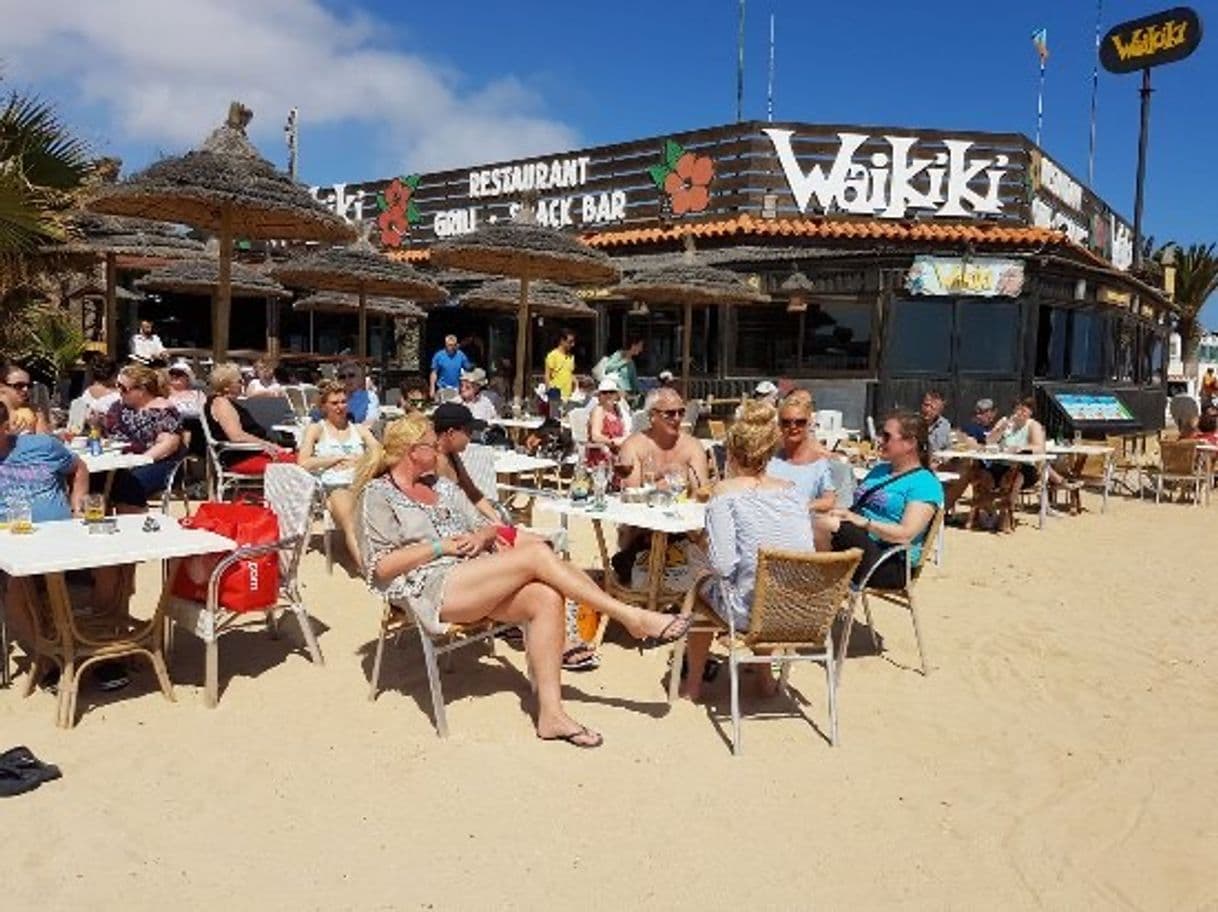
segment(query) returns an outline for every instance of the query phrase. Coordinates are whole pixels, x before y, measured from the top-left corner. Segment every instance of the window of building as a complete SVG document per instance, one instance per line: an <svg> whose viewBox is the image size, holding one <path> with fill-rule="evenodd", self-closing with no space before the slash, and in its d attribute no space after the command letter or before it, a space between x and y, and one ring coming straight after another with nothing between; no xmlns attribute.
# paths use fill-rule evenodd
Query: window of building
<svg viewBox="0 0 1218 912"><path fill-rule="evenodd" d="M1104 354L1107 318L1088 310L1075 310L1070 313L1071 330L1070 335L1068 374L1071 378L1097 380L1103 377Z"/></svg>
<svg viewBox="0 0 1218 912"><path fill-rule="evenodd" d="M803 318L802 368L820 371L863 371L869 368L872 330L872 307L867 303L853 302L820 301L810 305Z"/></svg>
<svg viewBox="0 0 1218 912"><path fill-rule="evenodd" d="M1053 379L1063 379L1066 373L1067 333L1068 311L1048 305L1043 305L1039 308L1035 373L1038 378Z"/></svg>
<svg viewBox="0 0 1218 912"><path fill-rule="evenodd" d="M734 309L735 332L732 338L729 357L734 371L742 373L762 372L766 375L868 370L870 363L872 324L872 309L869 304L853 301L820 301L811 303L803 313L790 313L783 307L742 307Z"/></svg>
<svg viewBox="0 0 1218 912"><path fill-rule="evenodd" d="M893 373L924 373L947 374L951 366L952 326L954 299L908 299L894 301L889 311L889 323L886 333L886 366Z"/></svg>
<svg viewBox="0 0 1218 912"><path fill-rule="evenodd" d="M1018 372L1020 328L1019 324L1020 310L1018 302L1011 300L980 300L973 298L963 298L958 301L957 320L958 347L957 352L957 368L959 372L1008 374Z"/></svg>

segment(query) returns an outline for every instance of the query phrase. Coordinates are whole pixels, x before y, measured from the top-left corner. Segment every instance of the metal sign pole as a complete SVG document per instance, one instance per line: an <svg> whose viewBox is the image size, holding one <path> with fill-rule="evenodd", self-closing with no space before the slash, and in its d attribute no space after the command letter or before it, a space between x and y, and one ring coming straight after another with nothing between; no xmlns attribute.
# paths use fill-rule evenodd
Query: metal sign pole
<svg viewBox="0 0 1218 912"><path fill-rule="evenodd" d="M1134 237L1133 266L1135 270L1142 265L1142 226L1146 157L1147 153L1150 97L1152 91L1150 83L1150 67L1142 69L1140 121L1135 192L1133 233Z"/></svg>

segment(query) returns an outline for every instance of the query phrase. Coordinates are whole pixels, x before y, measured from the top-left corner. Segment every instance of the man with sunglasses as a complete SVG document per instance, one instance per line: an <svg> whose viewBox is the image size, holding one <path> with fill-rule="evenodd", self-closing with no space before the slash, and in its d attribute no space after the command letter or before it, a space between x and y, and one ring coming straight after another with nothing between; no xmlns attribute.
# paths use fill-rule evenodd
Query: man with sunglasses
<svg viewBox="0 0 1218 912"><path fill-rule="evenodd" d="M345 362L339 366L336 378L343 383L347 396L348 413L352 422L363 425L370 425L376 422L379 417L379 401L375 393L369 390L364 380L364 372L355 362Z"/></svg>
<svg viewBox="0 0 1218 912"><path fill-rule="evenodd" d="M619 449L618 464L630 467L630 472L622 481L622 487L640 487L643 483L645 470L661 488L666 485L665 477L674 470L685 473L688 491L695 492L709 483L709 470L705 450L699 441L680 429L685 412L685 404L680 394L673 388L657 388L648 394L644 408L651 424L647 429L629 436ZM649 547L649 536L641 530L622 526L619 533L619 553L612 558L612 565L620 580L628 586L631 570L638 555Z"/></svg>

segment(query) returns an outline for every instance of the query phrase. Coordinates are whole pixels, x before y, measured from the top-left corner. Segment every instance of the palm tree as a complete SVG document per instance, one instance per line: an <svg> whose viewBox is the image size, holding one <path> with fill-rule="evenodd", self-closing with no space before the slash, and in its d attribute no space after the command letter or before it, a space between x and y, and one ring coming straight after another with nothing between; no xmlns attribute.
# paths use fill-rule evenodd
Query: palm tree
<svg viewBox="0 0 1218 912"><path fill-rule="evenodd" d="M35 271L32 256L40 245L63 237L62 218L73 206L92 169L85 144L71 134L59 119L52 106L36 98L24 96L14 92L0 102L0 293Z"/></svg>
<svg viewBox="0 0 1218 912"><path fill-rule="evenodd" d="M1176 325L1177 331L1181 337L1182 353L1186 376L1194 376L1198 368L1198 351L1201 333L1199 318L1200 312L1209 298L1218 288L1218 258L1215 244L1204 245L1197 243L1185 248L1171 246L1176 272L1174 300L1178 311ZM1160 251L1157 257L1162 263L1164 251Z"/></svg>

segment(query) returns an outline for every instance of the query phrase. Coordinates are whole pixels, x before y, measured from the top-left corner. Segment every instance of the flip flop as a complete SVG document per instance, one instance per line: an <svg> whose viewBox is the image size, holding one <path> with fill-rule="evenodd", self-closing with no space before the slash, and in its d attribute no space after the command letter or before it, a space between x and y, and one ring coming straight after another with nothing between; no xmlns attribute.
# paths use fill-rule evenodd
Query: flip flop
<svg viewBox="0 0 1218 912"><path fill-rule="evenodd" d="M567 649L562 655L562 666L565 671L579 672L595 670L600 667L600 659L591 646L579 645ZM573 657L585 653L585 658L576 661Z"/></svg>
<svg viewBox="0 0 1218 912"><path fill-rule="evenodd" d="M545 741L562 741L581 749L593 749L601 747L604 742L603 735L592 731L582 725L578 730L562 735L543 736L538 735L539 739ZM586 736L596 740L591 743L581 743L575 739Z"/></svg>
<svg viewBox="0 0 1218 912"><path fill-rule="evenodd" d="M693 621L693 615L679 615L671 620L661 632L659 636L642 638L639 643L640 651L656 649L672 644L686 635Z"/></svg>
<svg viewBox="0 0 1218 912"><path fill-rule="evenodd" d="M62 774L58 767L39 761L24 745L9 750L0 755L0 797L17 795L33 790L45 782L60 778Z"/></svg>

